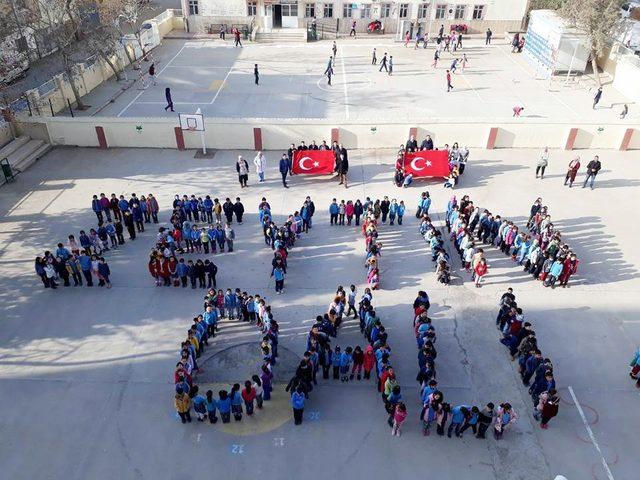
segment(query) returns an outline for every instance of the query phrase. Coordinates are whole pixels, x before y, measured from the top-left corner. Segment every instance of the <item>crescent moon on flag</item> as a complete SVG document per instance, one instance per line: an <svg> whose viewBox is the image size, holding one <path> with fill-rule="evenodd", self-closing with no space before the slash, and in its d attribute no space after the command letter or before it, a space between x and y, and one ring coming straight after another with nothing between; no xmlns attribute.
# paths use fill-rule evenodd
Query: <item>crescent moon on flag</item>
<svg viewBox="0 0 640 480"><path fill-rule="evenodd" d="M305 170L306 171L311 170L311 168L305 167L304 163L308 160L312 160L310 157L306 156L304 157L302 157L299 161L299 166L301 170Z"/></svg>
<svg viewBox="0 0 640 480"><path fill-rule="evenodd" d="M416 162L419 160L426 160L422 157L415 157L410 164L412 169L416 171L420 171L425 169L425 167L419 168L416 166Z"/></svg>

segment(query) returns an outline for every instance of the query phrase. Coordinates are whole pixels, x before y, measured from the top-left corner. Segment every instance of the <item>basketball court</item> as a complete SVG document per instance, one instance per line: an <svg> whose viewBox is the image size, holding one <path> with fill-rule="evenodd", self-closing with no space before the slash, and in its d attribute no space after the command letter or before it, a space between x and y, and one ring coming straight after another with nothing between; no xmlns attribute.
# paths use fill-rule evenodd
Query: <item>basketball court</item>
<svg viewBox="0 0 640 480"><path fill-rule="evenodd" d="M150 85L145 89L131 88L101 112L100 116L139 117L164 117L178 115L165 111L165 88L170 87L176 112L193 113L199 108L205 117L268 118L320 118L359 122L390 119L401 121L436 118L457 119L509 119L514 106L525 106L521 117L604 122L618 119L625 97L606 84L601 103L596 110L591 109L595 83L591 76L567 82L562 77L551 81L536 77L536 72L521 54L512 54L506 41L494 41L493 45L485 46L483 39L466 40L463 49L454 53L444 52L436 68L432 68L434 45L417 49L388 39L368 37L364 39L341 38L337 42L338 54L333 66L334 74L330 87L324 74L331 52L332 41L303 44L250 44L235 49L231 41L199 41L167 40L154 51L158 85ZM459 67L452 80L454 90L447 94L445 74L454 57L462 60L462 54L466 54L468 62L464 71ZM393 57L394 69L392 76L379 71L379 63L385 51ZM100 88L88 95L88 103L99 104ZM255 63L260 69L260 86L255 85L253 71ZM377 49L378 67L371 65L372 48ZM639 117L632 105L627 120Z"/></svg>

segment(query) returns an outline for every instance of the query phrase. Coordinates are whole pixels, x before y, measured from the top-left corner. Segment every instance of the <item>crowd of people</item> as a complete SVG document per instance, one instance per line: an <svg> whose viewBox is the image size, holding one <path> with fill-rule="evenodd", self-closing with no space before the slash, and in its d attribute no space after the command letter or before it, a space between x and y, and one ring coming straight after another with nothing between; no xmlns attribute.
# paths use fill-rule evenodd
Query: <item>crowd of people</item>
<svg viewBox="0 0 640 480"><path fill-rule="evenodd" d="M98 195L93 195L91 206L97 218L98 226L87 231L80 230L78 238L73 234L69 235L66 243L58 243L55 252L45 251L44 255L36 257L34 264L35 272L41 279L45 288L57 289L60 283L66 287L71 285L93 287L95 280L99 286L111 288L111 269L104 256L105 252L116 249L125 244L124 229L128 232L130 240L135 240L137 233L144 232L146 223L158 223L158 204L153 194L138 197L134 192L127 201L123 194L118 197L112 192L110 200L103 192Z"/></svg>
<svg viewBox="0 0 640 480"><path fill-rule="evenodd" d="M278 227L275 222L271 213L271 207L264 196L258 206L259 218L263 233L265 244L271 247L273 254L271 274L275 281L275 286L276 294L283 294L285 277L287 273L287 258L290 250L295 244L296 240L300 238L303 233L307 233L312 226L312 218L315 211L315 206L311 198L307 196L300 210L296 210L293 214L288 215L282 226Z"/></svg>
<svg viewBox="0 0 640 480"><path fill-rule="evenodd" d="M204 299L204 312L193 318L192 324L187 332L187 336L181 344L180 357L174 371L174 406L182 423L192 423L191 410L192 406L199 422L217 423L219 414L222 423L230 423L232 414L236 422L241 421L244 413L250 416L254 414L255 408L262 410L265 401L271 400L273 371L278 355L278 343L279 327L273 316L271 309L266 303L266 299L257 294L251 295L236 288L234 292L228 288L225 293L221 290L210 289ZM197 362L209 345L209 340L215 337L218 331L218 322L225 318L255 325L261 334L260 349L262 360L260 367L242 386L237 382L228 389L222 389L216 394L211 390L202 393L195 381L198 374L204 371Z"/></svg>
<svg viewBox="0 0 640 480"><path fill-rule="evenodd" d="M411 135L405 144L401 144L397 153L394 177L394 184L400 188L407 188L412 184L414 179L412 173L405 174L404 162L407 153L414 153L419 151L432 150L441 150L438 148L434 148L434 144L429 134L419 145L414 135ZM447 144L441 149L448 152L449 165L449 175L444 183L443 187L453 189L458 183L460 176L464 174L469 157L469 150L466 146L460 147L456 141L451 147Z"/></svg>
<svg viewBox="0 0 640 480"><path fill-rule="evenodd" d="M307 337L307 349L295 375L289 383L288 390L295 391L307 398L309 393L317 383L317 374L322 367L322 377L327 381L330 377L341 382L370 380L374 371L376 380L376 389L381 395L392 435L401 436L401 427L407 416L407 412L391 361L391 350L388 344L388 335L374 308L372 289L366 288L357 306L357 290L355 285L351 285L348 292L340 285L325 315L318 316ZM332 348L331 339L336 338L344 317L348 318L352 315L354 320L358 319L360 330L367 342L364 349L359 345L342 348L338 345ZM291 399L295 414L296 407Z"/></svg>
<svg viewBox="0 0 640 480"><path fill-rule="evenodd" d="M451 242L458 254L466 272L471 273L471 278L478 288L489 271L484 246L493 246L512 259L546 287L555 288L556 284L566 287L572 275L576 273L579 263L577 256L562 239L561 232L555 229L546 206L542 206L542 199L538 198L532 206L526 228L521 230L514 222L485 210L481 212L468 195L464 195L458 203L456 196L452 196L447 205L445 217L446 226ZM422 217L419 232L431 246L432 261L436 262L439 282L448 283L450 279L450 259L445 247L441 232L435 227L427 213L423 213L422 204L430 198L424 194L418 202L418 212Z"/></svg>
<svg viewBox="0 0 640 480"><path fill-rule="evenodd" d="M397 199L393 198L390 201L388 196L384 196L382 200L378 199L372 201L370 197L366 197L364 204L358 198L355 202L351 200L346 201L342 199L339 204L334 197L329 207L330 225L350 225L360 226L361 216L373 215L376 221L380 221L384 224L388 219L391 226L395 224L402 225L406 207L402 200L398 203Z"/></svg>
<svg viewBox="0 0 640 480"><path fill-rule="evenodd" d="M519 373L524 386L528 386L533 406L533 415L543 429L547 429L549 421L557 415L560 401L555 383L553 365L550 359L544 357L537 342L536 334L531 323L524 320L523 310L518 305L512 288L508 288L501 298L499 304L499 309L496 319L496 326L502 333L501 343L509 349L511 361L517 361Z"/></svg>
<svg viewBox="0 0 640 480"><path fill-rule="evenodd" d="M438 387L435 360L437 356L435 345L437 336L432 321L428 316L430 302L428 294L424 291L419 291L413 305L413 326L418 348L418 362L419 370L416 378L420 385L420 396L422 403L420 418L422 426L422 432L425 437L430 435L432 425L436 425L436 433L441 436L447 435L450 439L454 433L456 437L461 438L466 430L471 429L476 438L483 439L488 429L493 425L493 433L496 440L502 438L503 433L517 422L518 416L513 407L507 402L501 403L497 409L492 402L487 403L484 408L463 404L454 406L444 401L444 394Z"/></svg>

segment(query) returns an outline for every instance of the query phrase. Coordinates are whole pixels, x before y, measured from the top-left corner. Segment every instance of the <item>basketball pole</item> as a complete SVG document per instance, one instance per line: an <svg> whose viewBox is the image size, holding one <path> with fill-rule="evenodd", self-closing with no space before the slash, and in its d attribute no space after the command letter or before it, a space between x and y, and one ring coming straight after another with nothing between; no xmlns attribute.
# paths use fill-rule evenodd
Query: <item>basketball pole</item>
<svg viewBox="0 0 640 480"><path fill-rule="evenodd" d="M204 128L204 120L203 123L203 128L200 132L202 147L203 156L207 154L205 139ZM199 107L196 111L196 114L201 114L201 110Z"/></svg>

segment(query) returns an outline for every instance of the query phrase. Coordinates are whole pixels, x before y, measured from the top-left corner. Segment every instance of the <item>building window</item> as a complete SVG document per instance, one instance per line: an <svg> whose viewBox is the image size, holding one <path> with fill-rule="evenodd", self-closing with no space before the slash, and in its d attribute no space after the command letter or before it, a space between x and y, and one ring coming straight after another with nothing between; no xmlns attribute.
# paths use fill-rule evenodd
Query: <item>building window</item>
<svg viewBox="0 0 640 480"><path fill-rule="evenodd" d="M418 10L418 18L423 19L427 19L428 17L429 4L420 4Z"/></svg>
<svg viewBox="0 0 640 480"><path fill-rule="evenodd" d="M383 3L381 6L381 15L379 15L383 18L389 18L391 13L391 4L387 3Z"/></svg>
<svg viewBox="0 0 640 480"><path fill-rule="evenodd" d="M199 13L199 4L198 0L189 0L188 6L189 8L189 14L192 15L198 15Z"/></svg>
<svg viewBox="0 0 640 480"><path fill-rule="evenodd" d="M305 6L305 17L308 18L314 18L315 16L315 4L313 3L306 3Z"/></svg>
<svg viewBox="0 0 640 480"><path fill-rule="evenodd" d="M435 15L435 19L445 19L446 17L447 5L443 4L439 4L436 6Z"/></svg>
<svg viewBox="0 0 640 480"><path fill-rule="evenodd" d="M482 20L484 16L485 5L475 5L474 8L472 18L474 20Z"/></svg>
<svg viewBox="0 0 640 480"><path fill-rule="evenodd" d="M281 5L282 9L282 16L286 16L297 17L298 13L298 5L296 4L283 4Z"/></svg>
<svg viewBox="0 0 640 480"><path fill-rule="evenodd" d="M247 15L250 16L256 16L257 14L257 2L255 1L251 1L247 2Z"/></svg>
<svg viewBox="0 0 640 480"><path fill-rule="evenodd" d="M351 4L343 4L343 17L346 18L352 18L353 14L353 5Z"/></svg>
<svg viewBox="0 0 640 480"><path fill-rule="evenodd" d="M399 18L408 18L409 14L409 4L405 3L401 4L400 3L399 12Z"/></svg>
<svg viewBox="0 0 640 480"><path fill-rule="evenodd" d="M333 4L331 3L325 3L323 6L323 14L324 18L332 18L333 16Z"/></svg>
<svg viewBox="0 0 640 480"><path fill-rule="evenodd" d="M371 18L371 4L361 4L360 8L361 10L361 18L366 19Z"/></svg>
<svg viewBox="0 0 640 480"><path fill-rule="evenodd" d="M466 9L466 5L456 5L454 14L454 18L457 19L464 19L465 17Z"/></svg>

